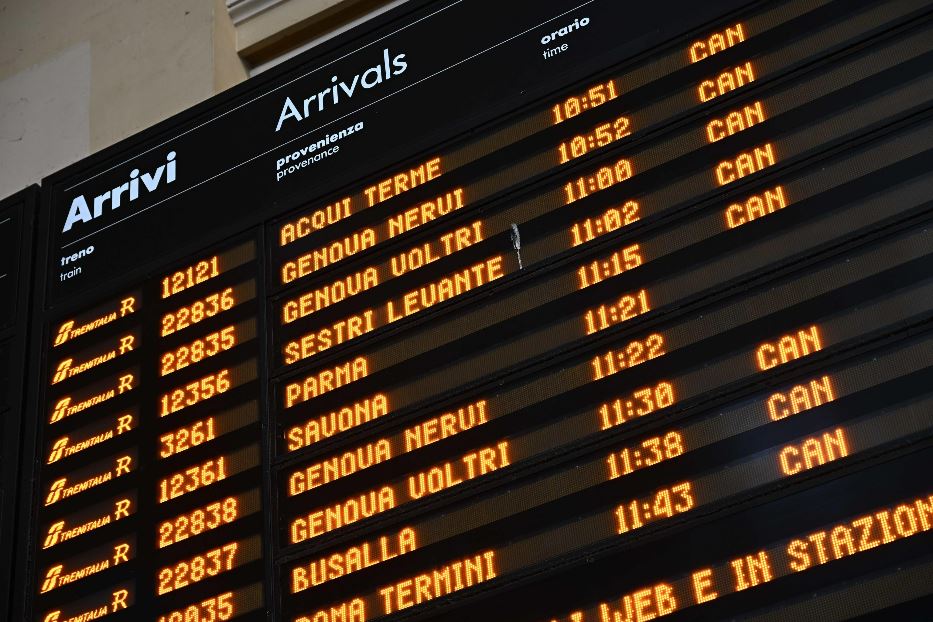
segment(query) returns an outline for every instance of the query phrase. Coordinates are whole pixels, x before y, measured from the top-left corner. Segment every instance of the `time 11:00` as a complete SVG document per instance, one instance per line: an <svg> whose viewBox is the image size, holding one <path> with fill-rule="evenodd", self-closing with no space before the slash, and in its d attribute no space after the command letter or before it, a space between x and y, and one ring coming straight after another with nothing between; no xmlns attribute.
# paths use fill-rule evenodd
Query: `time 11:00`
<svg viewBox="0 0 933 622"><path fill-rule="evenodd" d="M564 185L565 198L566 204L571 204L594 193L602 191L627 180L633 176L634 172L631 162L626 159L621 159L612 166L603 166L593 173L578 178Z"/></svg>

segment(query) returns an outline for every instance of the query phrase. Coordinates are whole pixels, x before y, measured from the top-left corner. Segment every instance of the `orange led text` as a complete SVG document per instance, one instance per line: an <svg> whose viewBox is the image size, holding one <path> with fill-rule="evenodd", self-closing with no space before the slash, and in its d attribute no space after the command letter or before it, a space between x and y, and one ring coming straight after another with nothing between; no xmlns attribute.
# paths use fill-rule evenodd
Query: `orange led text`
<svg viewBox="0 0 933 622"><path fill-rule="evenodd" d="M779 392L770 396L766 402L769 416L772 420L777 421L832 401L836 398L830 377L825 375L820 378L812 380L807 384L796 385L786 392Z"/></svg>
<svg viewBox="0 0 933 622"><path fill-rule="evenodd" d="M742 65L737 66L723 72L714 78L705 80L701 82L698 88L698 95L700 102L707 102L718 97L752 82L756 79L754 70L751 62L747 62Z"/></svg>
<svg viewBox="0 0 933 622"><path fill-rule="evenodd" d="M407 232L465 207L465 196L463 188L457 188L440 196L433 200L427 201L406 210L388 219L389 233L390 238Z"/></svg>
<svg viewBox="0 0 933 622"><path fill-rule="evenodd" d="M756 349L756 358L757 366L760 371L765 371L794 360L799 359L814 352L822 350L823 346L818 325L814 325L799 330L794 333L783 335L777 341L764 343Z"/></svg>
<svg viewBox="0 0 933 622"><path fill-rule="evenodd" d="M131 472L134 467L132 456L121 456L116 459L113 467L69 486L67 477L63 477L53 481L46 496L45 505L48 506L106 483Z"/></svg>
<svg viewBox="0 0 933 622"><path fill-rule="evenodd" d="M373 542L367 542L293 568L291 574L292 580L291 585L292 593L298 593L324 583L370 567L416 550L417 544L416 531L407 527L392 536L382 536Z"/></svg>
<svg viewBox="0 0 933 622"><path fill-rule="evenodd" d="M110 400L119 395L134 389L136 385L136 380L134 374L125 374L118 378L116 387L101 392L87 399L74 404L72 397L63 397L56 403L50 416L49 422L54 423Z"/></svg>
<svg viewBox="0 0 933 622"><path fill-rule="evenodd" d="M716 168L716 179L719 186L723 186L767 168L776 164L777 160L772 143L767 143L759 147L756 147L752 150L741 153L733 159L722 161Z"/></svg>
<svg viewBox="0 0 933 622"><path fill-rule="evenodd" d="M711 143L717 142L727 137L747 129L766 120L766 115L761 101L757 101L753 104L747 105L740 110L732 111L723 117L714 119L707 124L706 129L707 140Z"/></svg>
<svg viewBox="0 0 933 622"><path fill-rule="evenodd" d="M384 615L388 615L446 595L497 578L495 551L490 550L465 559L456 561L433 570L382 588L378 591L382 598Z"/></svg>
<svg viewBox="0 0 933 622"><path fill-rule="evenodd" d="M730 229L736 228L785 208L788 204L783 186L779 185L773 188L752 196L740 203L731 204L725 211L726 226Z"/></svg>
<svg viewBox="0 0 933 622"><path fill-rule="evenodd" d="M786 548L791 570L798 572L837 560L928 531L933 527L933 496L901 504L895 507L868 514L830 528L814 532L803 538L792 540Z"/></svg>
<svg viewBox="0 0 933 622"><path fill-rule="evenodd" d="M289 408L299 403L304 402L363 378L369 374L369 367L366 357L356 357L356 358L331 368L321 370L299 382L287 384L285 388L285 407Z"/></svg>
<svg viewBox="0 0 933 622"><path fill-rule="evenodd" d="M352 200L349 196L298 218L294 221L282 225L280 229L280 246L285 246L311 234L316 231L324 228L350 216L352 212Z"/></svg>
<svg viewBox="0 0 933 622"><path fill-rule="evenodd" d="M689 49L690 62L695 63L715 54L726 50L745 41L744 27L742 23L737 23L733 26L729 27L722 31L715 33L708 38L694 42Z"/></svg>
<svg viewBox="0 0 933 622"><path fill-rule="evenodd" d="M443 174L441 157L435 157L406 172L400 173L383 180L372 186L365 188L363 192L368 208L437 178Z"/></svg>
<svg viewBox="0 0 933 622"><path fill-rule="evenodd" d="M784 475L793 475L828 463L849 456L849 448L845 432L842 428L838 428L831 432L827 432L818 437L808 438L801 443L787 446L782 449L779 454L779 464Z"/></svg>
<svg viewBox="0 0 933 622"><path fill-rule="evenodd" d="M375 287L380 284L379 273L376 267L369 267L341 278L327 285L305 293L297 298L286 301L282 307L282 324L288 324L351 297Z"/></svg>
<svg viewBox="0 0 933 622"><path fill-rule="evenodd" d="M115 437L132 430L134 423L134 416L129 414L119 416L112 427L79 441L74 441L68 436L61 437L53 443L46 464L51 464L107 441Z"/></svg>
<svg viewBox="0 0 933 622"><path fill-rule="evenodd" d="M75 376L112 360L128 352L133 351L136 339L135 335L127 335L119 338L119 345L116 347L102 354L76 364L74 358L67 358L62 360L58 365L52 379L52 384L56 384L64 380Z"/></svg>
<svg viewBox="0 0 933 622"><path fill-rule="evenodd" d="M387 314L389 323L402 319L491 282L505 276L503 265L503 257L499 255L488 259L411 291L402 296L400 300L388 301L387 306Z"/></svg>
<svg viewBox="0 0 933 622"><path fill-rule="evenodd" d="M286 442L288 451L294 451L351 429L385 415L389 412L389 404L388 397L384 394L376 394L335 411L319 416L307 421L303 425L290 428L286 433Z"/></svg>

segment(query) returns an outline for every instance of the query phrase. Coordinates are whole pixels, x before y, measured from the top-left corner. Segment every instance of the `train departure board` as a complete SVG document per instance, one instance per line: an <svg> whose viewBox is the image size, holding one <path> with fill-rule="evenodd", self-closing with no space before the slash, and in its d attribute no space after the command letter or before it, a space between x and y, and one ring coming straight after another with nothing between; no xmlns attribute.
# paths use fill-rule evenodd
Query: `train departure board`
<svg viewBox="0 0 933 622"><path fill-rule="evenodd" d="M34 209L34 202L27 199L25 195L13 197L0 205L0 330L10 329L16 318L18 308L25 306L17 295L17 284L22 281L20 264L22 259L20 255L23 248L22 238L25 232L24 219L31 216L30 212L22 213L28 203L29 210Z"/></svg>
<svg viewBox="0 0 933 622"><path fill-rule="evenodd" d="M13 276L18 270L15 254L15 246L14 242L17 236L17 232L11 215L0 216L0 244L3 254L0 258L0 299L3 305L0 315L0 321L3 325L7 325L12 317L15 307L15 297L11 289Z"/></svg>
<svg viewBox="0 0 933 622"><path fill-rule="evenodd" d="M0 586L0 619L7 619L10 614L11 597L16 598L10 589L14 568L15 538L9 537L16 532L17 524L28 511L26 507L19 507L16 502L23 478L20 471L24 429L24 372L26 367L29 306L28 302L31 283L35 217L39 195L37 187L31 187L0 201L0 535Z"/></svg>
<svg viewBox="0 0 933 622"><path fill-rule="evenodd" d="M385 621L642 622L649 620L922 620L933 608L933 101L933 2L926 0L794 0L689 2L410 0L377 19L43 181L28 376L27 489L22 497L14 619L41 622Z"/></svg>

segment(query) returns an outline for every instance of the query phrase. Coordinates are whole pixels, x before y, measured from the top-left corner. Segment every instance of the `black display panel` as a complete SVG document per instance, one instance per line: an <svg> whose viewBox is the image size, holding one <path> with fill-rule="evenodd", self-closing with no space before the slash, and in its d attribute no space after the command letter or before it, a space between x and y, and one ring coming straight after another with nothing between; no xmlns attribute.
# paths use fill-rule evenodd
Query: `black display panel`
<svg viewBox="0 0 933 622"><path fill-rule="evenodd" d="M21 239L23 235L23 216L21 206L15 207L11 206L0 211L0 329L9 329L13 321L19 301L17 299L17 284L20 279L20 253L22 246Z"/></svg>
<svg viewBox="0 0 933 622"><path fill-rule="evenodd" d="M919 607L931 593L931 369L933 365L933 172L933 5L927 0L802 0L624 5L611 1L514 3L413 1L323 47L45 180L34 316L31 459L37 466L23 531L22 619L197 620L491 620L573 622L669 619L846 619Z"/></svg>
<svg viewBox="0 0 933 622"><path fill-rule="evenodd" d="M18 236L11 216L7 216L0 224L0 244L2 244L3 253L0 257L0 298L3 302L3 307L0 311L0 320L4 325L8 324L14 310L14 297L12 291L13 276L17 271L14 242Z"/></svg>
<svg viewBox="0 0 933 622"><path fill-rule="evenodd" d="M12 344L8 342L2 342L0 345L0 412L5 412L11 407L11 380L13 356L12 349Z"/></svg>
<svg viewBox="0 0 933 622"><path fill-rule="evenodd" d="M19 596L12 583L16 539L12 536L22 524L23 516L19 511L27 508L29 503L17 504L22 480L29 480L31 471L27 465L21 469L22 450L24 430L34 427L24 422L24 375L27 359L27 340L29 332L29 298L31 285L34 242L34 226L38 200L38 188L31 187L0 201L0 587L0 618L10 616L10 608Z"/></svg>

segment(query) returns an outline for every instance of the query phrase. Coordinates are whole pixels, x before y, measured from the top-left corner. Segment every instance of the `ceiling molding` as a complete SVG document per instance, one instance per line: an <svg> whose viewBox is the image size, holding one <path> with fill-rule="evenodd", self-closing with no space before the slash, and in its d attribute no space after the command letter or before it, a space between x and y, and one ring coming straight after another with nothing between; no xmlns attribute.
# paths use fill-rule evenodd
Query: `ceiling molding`
<svg viewBox="0 0 933 622"><path fill-rule="evenodd" d="M278 44L273 44L249 55L249 50L244 50L244 55L251 61L250 76L255 75L319 45L324 42L398 6L403 4L409 0L352 0L348 9L312 24L308 24L308 28L301 30L291 39L285 38Z"/></svg>
<svg viewBox="0 0 933 622"><path fill-rule="evenodd" d="M233 23L237 25L261 13L278 5L288 1L289 0L226 0L226 7Z"/></svg>

